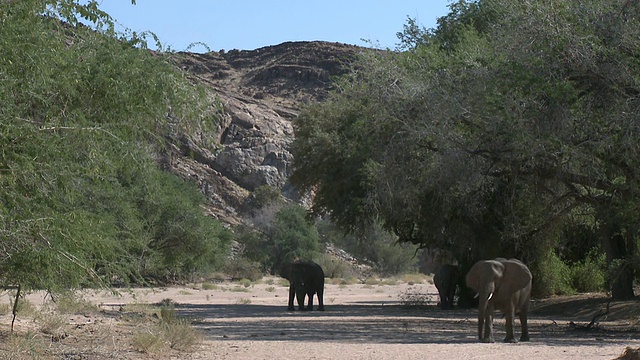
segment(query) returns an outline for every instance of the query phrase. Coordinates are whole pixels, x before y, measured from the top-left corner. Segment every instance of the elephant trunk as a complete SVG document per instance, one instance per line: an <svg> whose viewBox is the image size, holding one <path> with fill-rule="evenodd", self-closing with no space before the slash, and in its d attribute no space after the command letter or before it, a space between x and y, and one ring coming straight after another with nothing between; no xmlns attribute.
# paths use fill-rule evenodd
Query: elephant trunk
<svg viewBox="0 0 640 360"><path fill-rule="evenodd" d="M479 293L479 304L478 308L479 312L478 323L478 332L479 340L483 342L493 342L492 326L493 318L493 305L491 304L491 300L494 296L495 286L493 283L488 283Z"/></svg>

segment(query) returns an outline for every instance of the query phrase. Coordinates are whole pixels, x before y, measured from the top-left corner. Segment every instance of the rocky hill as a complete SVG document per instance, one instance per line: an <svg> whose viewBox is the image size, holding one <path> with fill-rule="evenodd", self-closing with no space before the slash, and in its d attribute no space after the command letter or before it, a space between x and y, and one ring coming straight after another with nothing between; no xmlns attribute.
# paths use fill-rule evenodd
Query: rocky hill
<svg viewBox="0 0 640 360"><path fill-rule="evenodd" d="M211 93L213 104L221 104L224 115L216 133L213 145L199 140L201 134L183 134L174 139L174 149L167 163L170 170L195 181L208 199L207 212L226 223L235 224L241 222L243 209L251 191L264 184L281 189L284 196L295 201L297 194L287 181L291 173L293 157L288 148L294 136L291 122L306 103L321 101L326 98L332 85L332 78L346 72L350 63L363 48L337 43L317 42L289 42L250 51L209 52L204 54L190 53L180 53L176 58L176 65L186 71L193 80L205 85Z"/></svg>

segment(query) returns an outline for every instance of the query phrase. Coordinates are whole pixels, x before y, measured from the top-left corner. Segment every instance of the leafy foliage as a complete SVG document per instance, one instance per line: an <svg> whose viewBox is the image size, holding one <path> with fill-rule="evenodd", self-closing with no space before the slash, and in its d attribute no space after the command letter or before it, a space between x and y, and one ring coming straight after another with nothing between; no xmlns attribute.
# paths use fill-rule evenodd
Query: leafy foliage
<svg viewBox="0 0 640 360"><path fill-rule="evenodd" d="M69 287L114 281L118 283L141 282L149 278L166 280L186 276L215 265L226 251L231 236L217 222L204 216L199 207L203 200L194 186L161 171L156 167L157 156L165 145L164 137L173 132L214 122L215 116L203 92L191 85L163 54L152 54L135 46L139 41L114 34L111 18L97 8L96 2L26 0L0 3L0 112L0 220L0 281L44 288ZM98 32L79 24L80 17L96 23Z"/></svg>
<svg viewBox="0 0 640 360"><path fill-rule="evenodd" d="M413 272L417 269L419 248L413 244L399 243L396 236L381 228L380 224L374 223L367 230L354 234L346 234L338 228L331 222L327 220L320 220L315 223L323 243L330 243L341 249L343 249L356 258L360 263L371 264L374 270L381 275L385 276L403 274Z"/></svg>
<svg viewBox="0 0 640 360"><path fill-rule="evenodd" d="M596 250L589 253L587 258L582 261L575 264L571 267L572 277L572 286L579 292L597 292L605 290L606 272L606 264L604 254L599 254Z"/></svg>
<svg viewBox="0 0 640 360"><path fill-rule="evenodd" d="M236 233L236 239L242 246L240 255L250 261L262 264L264 270L274 271L278 269L282 263L298 258L302 260L311 260L319 257L321 248L319 235L314 223L308 219L306 209L296 204L285 205L276 203L265 207L254 217L252 227L242 226L238 227Z"/></svg>
<svg viewBox="0 0 640 360"><path fill-rule="evenodd" d="M640 81L639 4L626 1L590 2L517 2L506 0L459 1L452 3L450 14L438 20L438 28L424 33L410 22L402 39L408 51L395 53L372 51L362 56L349 76L337 83L337 90L327 103L309 107L294 123L296 138L292 147L295 159L292 183L316 195L313 211L319 214L329 214L345 229L356 232L380 218L385 228L394 232L401 241L450 252L466 267L481 258L518 256L532 265L537 280L555 276L566 281L568 272L554 266L553 254L563 227L584 223L585 218L602 240L608 262L619 264L611 290L615 298L633 297L634 260L637 252L638 189L638 127ZM552 285L539 293L555 293L559 291Z"/></svg>

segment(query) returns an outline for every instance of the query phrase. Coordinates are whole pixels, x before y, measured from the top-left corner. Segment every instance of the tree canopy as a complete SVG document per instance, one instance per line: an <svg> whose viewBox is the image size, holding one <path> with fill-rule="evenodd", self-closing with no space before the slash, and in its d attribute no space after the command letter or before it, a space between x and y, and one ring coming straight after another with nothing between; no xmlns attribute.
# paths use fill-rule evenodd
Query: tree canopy
<svg viewBox="0 0 640 360"><path fill-rule="evenodd" d="M231 237L218 222L205 216L200 208L203 198L193 184L160 170L159 161L169 135L188 128L213 126L218 116L203 91L189 82L179 70L171 64L166 54L149 52L136 34L118 34L113 29L113 20L99 9L96 1L84 2L73 0L22 0L0 2L0 203L0 282L48 289L96 284L121 284L178 278L216 266L227 250Z"/></svg>
<svg viewBox="0 0 640 360"><path fill-rule="evenodd" d="M410 22L401 35L401 52L371 50L363 54L349 75L337 82L337 89L328 102L309 107L295 120L294 167L292 183L315 194L314 212L327 214L351 231L379 219L403 241L450 252L464 263L496 256L524 258L541 277L550 255L557 249L559 238L569 229L586 228L599 237L611 269L611 287L614 298L632 298L634 273L637 266L638 212L640 82L640 4L631 1L573 2L562 1L526 2L507 0L458 1L450 4L450 13L439 20L437 29L424 30Z"/></svg>

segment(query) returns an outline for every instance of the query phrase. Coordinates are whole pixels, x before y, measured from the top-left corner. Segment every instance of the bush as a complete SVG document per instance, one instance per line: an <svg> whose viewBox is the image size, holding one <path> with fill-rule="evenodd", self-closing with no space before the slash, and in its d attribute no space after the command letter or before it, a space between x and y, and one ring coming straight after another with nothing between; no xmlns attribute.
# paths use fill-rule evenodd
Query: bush
<svg viewBox="0 0 640 360"><path fill-rule="evenodd" d="M353 277L357 275L351 264L341 259L332 257L331 255L324 254L315 259L315 260L322 268L327 278L340 278Z"/></svg>
<svg viewBox="0 0 640 360"><path fill-rule="evenodd" d="M591 251L584 261L574 264L571 269L572 286L579 292L599 292L605 290L606 266L605 254L600 254L596 251Z"/></svg>
<svg viewBox="0 0 640 360"><path fill-rule="evenodd" d="M224 266L224 270L226 274L230 276L232 280L236 280L247 279L250 281L256 281L262 278L263 274L260 268L260 264L247 259L243 257L238 257L234 259L229 259Z"/></svg>
<svg viewBox="0 0 640 360"><path fill-rule="evenodd" d="M236 228L236 241L241 245L240 255L249 261L259 264L259 268L264 271L278 269L284 261L290 261L297 257L304 260L310 260L318 257L321 248L317 231L313 223L307 220L307 211L300 205L293 204L285 206L268 206L263 208L252 220L254 228L250 228L242 226Z"/></svg>
<svg viewBox="0 0 640 360"><path fill-rule="evenodd" d="M572 273L571 269L567 264L563 263L553 250L551 249L544 259L536 263L536 268L532 269L532 272L538 275L533 278L533 288L532 292L534 297L547 297L553 295L568 295L575 294L575 290L572 286Z"/></svg>
<svg viewBox="0 0 640 360"><path fill-rule="evenodd" d="M282 205L283 201L280 189L272 187L267 185L264 185L257 188L253 191L248 199L247 204L250 214L270 205Z"/></svg>
<svg viewBox="0 0 640 360"><path fill-rule="evenodd" d="M385 276L396 275L416 271L418 261L415 255L417 247L414 245L405 243L403 244L396 243L398 237L385 230L378 224L374 224L368 229L359 235L351 234L346 234L328 221L324 219L317 222L318 229L324 242L335 244L338 247L345 250L359 260L360 262L372 264L375 271Z"/></svg>

